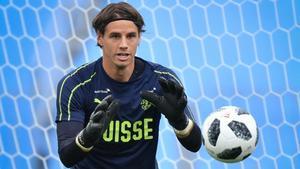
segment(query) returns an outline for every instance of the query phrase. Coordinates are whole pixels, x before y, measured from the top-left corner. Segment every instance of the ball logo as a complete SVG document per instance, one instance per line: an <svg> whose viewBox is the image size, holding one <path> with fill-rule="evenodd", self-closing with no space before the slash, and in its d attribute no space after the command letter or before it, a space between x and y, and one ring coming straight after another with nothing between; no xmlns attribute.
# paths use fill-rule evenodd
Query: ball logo
<svg viewBox="0 0 300 169"><path fill-rule="evenodd" d="M226 112L223 117L228 118L230 118L230 113Z"/></svg>

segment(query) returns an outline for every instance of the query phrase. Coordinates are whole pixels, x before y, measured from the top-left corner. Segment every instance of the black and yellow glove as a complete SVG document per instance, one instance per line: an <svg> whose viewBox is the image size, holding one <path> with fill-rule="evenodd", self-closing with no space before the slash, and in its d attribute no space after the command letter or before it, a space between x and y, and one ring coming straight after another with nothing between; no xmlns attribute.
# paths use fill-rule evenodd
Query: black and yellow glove
<svg viewBox="0 0 300 169"><path fill-rule="evenodd" d="M86 127L77 135L76 140L77 145L83 150L85 151L89 151L100 138L108 127L110 122L113 118L118 110L119 106L119 102L118 101L113 99L111 95L109 95L101 101L101 103L97 105L97 106L91 115L88 123Z"/></svg>
<svg viewBox="0 0 300 169"><path fill-rule="evenodd" d="M184 112L185 107L186 109L187 102L187 98L184 92L184 91L183 87L178 84L173 80L166 80L165 78L161 77L159 79L159 83L162 89L162 96L150 91L143 91L141 92L141 96L142 98L147 100L157 107L158 111L162 113L168 120L171 126L177 130L181 130L185 129L188 124L188 119Z"/></svg>

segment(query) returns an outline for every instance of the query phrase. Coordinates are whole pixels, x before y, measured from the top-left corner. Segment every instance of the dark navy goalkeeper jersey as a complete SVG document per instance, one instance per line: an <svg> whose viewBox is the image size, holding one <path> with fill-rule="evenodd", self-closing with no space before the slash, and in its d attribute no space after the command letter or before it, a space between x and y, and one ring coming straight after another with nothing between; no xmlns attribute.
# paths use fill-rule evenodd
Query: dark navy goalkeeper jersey
<svg viewBox="0 0 300 169"><path fill-rule="evenodd" d="M136 60L143 63L143 70L139 75L132 78L127 82L119 82L112 79L106 74L102 66L102 58L92 63L84 65L78 68L64 77L59 83L58 87L57 102L57 115L56 122L81 122L85 127L91 114L96 106L108 95L112 94L114 98L119 99L121 104L119 111L111 122L108 128L101 137L99 142L96 144L87 157L77 163L74 168L118 169L122 168L131 169L155 169L155 158L157 149L159 130L159 124L161 115L152 104L145 100L141 99L140 95L140 91L145 90L150 90L161 95L161 90L157 77L162 76L167 79L171 78L180 83L174 72L167 68L160 65L149 62L137 57Z"/></svg>

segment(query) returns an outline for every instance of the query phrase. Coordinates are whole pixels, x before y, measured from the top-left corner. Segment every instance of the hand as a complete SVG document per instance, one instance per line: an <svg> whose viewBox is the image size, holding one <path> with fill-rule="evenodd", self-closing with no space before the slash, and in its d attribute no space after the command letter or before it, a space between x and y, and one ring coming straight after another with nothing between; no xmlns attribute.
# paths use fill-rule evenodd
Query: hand
<svg viewBox="0 0 300 169"><path fill-rule="evenodd" d="M165 115L169 122L175 129L180 130L184 129L187 125L188 124L188 120L184 112L184 110L187 104L187 100L183 87L176 83L175 81L171 80L167 80L161 77L159 79L159 83L162 89L163 94L161 96L153 92L147 91L143 91L141 92L141 96L142 98L147 100L157 107L158 111Z"/></svg>
<svg viewBox="0 0 300 169"><path fill-rule="evenodd" d="M85 148L89 148L93 146L99 139L103 134L108 127L110 122L113 118L119 107L119 103L117 100L113 100L112 96L110 95L109 95L102 100L100 104L97 105L97 106L91 115L88 123L86 127L77 135L79 144Z"/></svg>

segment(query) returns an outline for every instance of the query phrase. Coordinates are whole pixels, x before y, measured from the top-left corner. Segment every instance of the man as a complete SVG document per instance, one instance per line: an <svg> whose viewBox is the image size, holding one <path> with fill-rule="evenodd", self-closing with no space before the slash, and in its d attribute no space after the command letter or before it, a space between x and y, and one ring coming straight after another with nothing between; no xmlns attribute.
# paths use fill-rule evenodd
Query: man
<svg viewBox="0 0 300 169"><path fill-rule="evenodd" d="M155 156L157 149L161 113L167 118L169 123L173 128L178 139L184 147L191 151L196 152L201 146L201 131L191 117L187 104L187 99L182 86L175 74L169 69L158 64L152 63L135 56L137 47L139 43L144 24L142 16L131 6L124 2L108 4L93 20L93 26L97 34L97 43L103 51L103 56L96 61L82 66L62 78L58 85L57 100L57 120L58 150L61 161L67 167L79 168L118 169L122 168L131 169L153 169L157 168Z"/></svg>

